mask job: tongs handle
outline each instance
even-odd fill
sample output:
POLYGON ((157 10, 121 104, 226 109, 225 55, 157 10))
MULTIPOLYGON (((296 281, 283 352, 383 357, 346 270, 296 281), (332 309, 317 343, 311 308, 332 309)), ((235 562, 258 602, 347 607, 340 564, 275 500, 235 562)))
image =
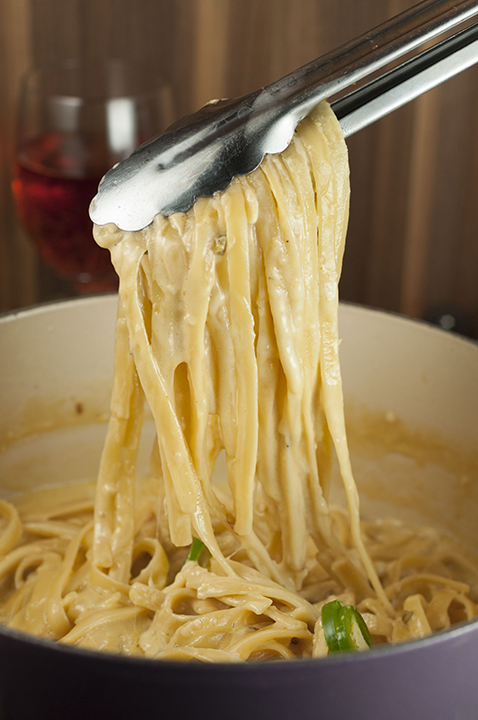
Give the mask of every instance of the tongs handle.
POLYGON ((438 43, 431 48, 332 103, 332 107, 340 122, 345 138, 351 135, 418 97, 478 62, 478 22, 452 36, 438 43))
POLYGON ((274 97, 274 107, 281 101, 289 112, 295 105, 298 115, 298 120, 307 115, 322 98, 329 98, 402 56, 412 51, 438 35, 443 34, 453 27, 469 19, 478 12, 478 0, 425 0, 337 49, 303 66, 265 88, 268 94, 274 97))

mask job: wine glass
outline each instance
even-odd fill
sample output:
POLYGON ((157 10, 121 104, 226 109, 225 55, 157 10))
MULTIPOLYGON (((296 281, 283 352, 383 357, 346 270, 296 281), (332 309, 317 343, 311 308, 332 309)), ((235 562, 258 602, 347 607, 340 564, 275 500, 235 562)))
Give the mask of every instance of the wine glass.
POLYGON ((73 281, 78 294, 86 294, 113 291, 117 288, 117 278, 107 250, 96 246, 88 213, 89 203, 96 193, 100 179, 113 164, 129 156, 134 149, 148 138, 163 131, 174 119, 172 94, 168 85, 159 82, 148 88, 145 78, 123 60, 110 60, 98 63, 70 60, 61 64, 38 67, 28 72, 23 80, 19 99, 13 191, 18 216, 30 240, 46 263, 61 277, 73 281))

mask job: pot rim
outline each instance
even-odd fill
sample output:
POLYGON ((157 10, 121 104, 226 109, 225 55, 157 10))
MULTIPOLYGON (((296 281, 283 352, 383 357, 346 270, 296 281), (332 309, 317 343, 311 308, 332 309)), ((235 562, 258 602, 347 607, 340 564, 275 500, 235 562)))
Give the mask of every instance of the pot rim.
POLYGON ((299 671, 313 667, 321 668, 335 666, 363 665, 380 659, 384 663, 402 655, 407 655, 412 652, 426 652, 435 646, 439 647, 461 641, 472 632, 478 633, 478 617, 435 632, 423 638, 417 638, 400 643, 379 645, 362 652, 352 652, 316 658, 305 658, 287 661, 262 662, 219 662, 209 663, 130 656, 63 644, 54 640, 32 635, 0 625, 0 637, 17 645, 21 645, 65 657, 91 663, 107 664, 118 669, 132 669, 151 672, 166 672, 171 673, 180 672, 186 668, 194 667, 194 672, 209 673, 231 674, 265 673, 269 674, 272 668, 279 670, 285 668, 288 672, 295 668, 299 671))
MULTIPOLYGON (((56 299, 11 310, 0 312, 0 323, 10 322, 23 317, 30 317, 56 308, 73 304, 110 303, 113 298, 118 298, 118 292, 99 293, 86 296, 56 299)), ((453 342, 463 343, 476 348, 478 347, 478 339, 471 338, 456 332, 448 331, 425 319, 409 317, 397 311, 372 307, 357 302, 340 300, 338 305, 354 310, 380 316, 389 316, 400 322, 422 326, 427 331, 451 338, 453 342)))

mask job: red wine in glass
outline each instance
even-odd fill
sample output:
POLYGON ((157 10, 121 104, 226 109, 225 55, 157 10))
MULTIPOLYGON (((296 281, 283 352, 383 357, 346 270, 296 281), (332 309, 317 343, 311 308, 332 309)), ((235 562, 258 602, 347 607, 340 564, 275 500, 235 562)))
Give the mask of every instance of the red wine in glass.
POLYGON ((148 79, 124 60, 110 59, 103 62, 71 60, 59 64, 34 68, 24 76, 19 101, 13 191, 19 218, 31 242, 45 261, 60 277, 73 281, 77 291, 82 294, 110 291, 117 289, 117 279, 108 251, 96 245, 88 212, 90 203, 96 193, 100 179, 112 165, 128 156, 142 141, 164 130, 175 119, 169 86, 155 80, 152 88, 148 79))
POLYGON ((18 215, 32 242, 47 264, 55 270, 59 276, 75 281, 80 292, 82 285, 90 292, 114 290, 117 286, 117 276, 111 264, 109 252, 95 243, 92 237, 92 223, 88 214, 89 205, 97 190, 99 181, 108 168, 106 160, 102 163, 107 151, 86 137, 69 133, 47 132, 25 142, 18 147, 13 188, 18 215))

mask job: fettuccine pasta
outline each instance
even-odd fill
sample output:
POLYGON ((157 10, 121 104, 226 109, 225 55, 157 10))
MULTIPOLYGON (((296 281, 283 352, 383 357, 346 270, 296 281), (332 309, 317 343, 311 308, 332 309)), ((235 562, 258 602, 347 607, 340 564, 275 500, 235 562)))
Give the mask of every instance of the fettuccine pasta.
POLYGON ((186 213, 157 218, 140 232, 123 232, 113 225, 95 227, 96 242, 108 248, 120 279, 111 416, 97 483, 23 496, 15 507, 2 501, 0 509, 4 522, 0 543, 0 573, 5 599, 0 611, 4 624, 68 644, 154 658, 232 662, 327 655, 320 614, 322 604, 336 597, 359 608, 377 644, 416 638, 476 615, 472 586, 477 576, 476 568, 450 540, 427 528, 413 528, 389 519, 361 523, 358 496, 347 448, 338 347, 338 289, 348 216, 349 193, 347 152, 339 124, 324 102, 299 126, 289 147, 281 155, 267 156, 255 172, 235 179, 224 192, 198 202, 186 213), (146 403, 152 413, 157 435, 151 452, 151 477, 139 477, 135 469, 146 403), (331 461, 335 450, 347 498, 347 508, 330 507, 331 461), (208 549, 209 562, 186 560, 193 538, 199 538, 208 549), (213 472, 219 458, 225 461, 226 479, 223 483, 213 472))

